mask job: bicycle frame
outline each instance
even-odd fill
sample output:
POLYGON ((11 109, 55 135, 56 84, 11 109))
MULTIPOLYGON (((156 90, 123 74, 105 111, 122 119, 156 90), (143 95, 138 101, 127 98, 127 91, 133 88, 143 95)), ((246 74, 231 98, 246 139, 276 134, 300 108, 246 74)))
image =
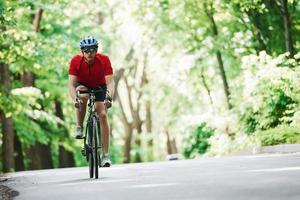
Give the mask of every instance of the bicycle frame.
MULTIPOLYGON (((95 97, 94 93, 90 93, 90 95, 88 103, 88 116, 86 124, 86 128, 84 138, 84 144, 86 144, 86 140, 88 135, 88 130, 89 124, 93 123, 92 122, 93 117, 95 117, 96 118, 98 123, 99 123, 99 118, 97 114, 96 114, 95 97)), ((99 140, 99 135, 97 135, 98 137, 98 142, 99 140)), ((99 128, 101 127, 99 126, 98 126, 99 128)), ((100 132, 100 129, 99 130, 100 132)))
POLYGON ((99 118, 96 112, 95 97, 95 92, 97 92, 97 90, 92 90, 88 91, 79 91, 79 95, 81 92, 81 94, 88 93, 89 95, 88 108, 88 117, 86 125, 86 129, 84 137, 83 136, 84 141, 84 145, 82 153, 86 158, 89 163, 90 177, 91 178, 93 178, 94 173, 93 173, 95 170, 95 176, 96 180, 98 177, 98 164, 100 167, 101 163, 101 151, 102 153, 101 132, 100 127, 99 118))

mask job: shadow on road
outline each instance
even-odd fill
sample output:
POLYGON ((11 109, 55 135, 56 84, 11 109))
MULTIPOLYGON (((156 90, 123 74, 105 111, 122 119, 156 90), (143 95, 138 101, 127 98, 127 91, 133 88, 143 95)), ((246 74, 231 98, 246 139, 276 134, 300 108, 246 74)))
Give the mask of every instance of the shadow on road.
POLYGON ((89 183, 96 182, 109 181, 114 180, 113 178, 109 177, 99 177, 99 179, 89 178, 72 179, 66 180, 47 181, 40 182, 40 183, 47 184, 52 184, 57 185, 55 184, 63 185, 74 184, 79 183, 77 184, 82 183, 89 183))
POLYGON ((0 199, 5 200, 9 200, 14 199, 12 198, 19 195, 19 192, 11 189, 11 188, 8 187, 3 185, 0 185, 0 199))

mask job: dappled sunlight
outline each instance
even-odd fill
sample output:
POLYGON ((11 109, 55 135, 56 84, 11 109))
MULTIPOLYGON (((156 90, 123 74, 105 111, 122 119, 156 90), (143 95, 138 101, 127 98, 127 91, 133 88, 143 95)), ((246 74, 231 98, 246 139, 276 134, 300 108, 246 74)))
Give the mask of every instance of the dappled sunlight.
POLYGON ((41 90, 39 88, 31 87, 24 87, 20 88, 16 88, 10 91, 13 95, 17 95, 24 96, 28 98, 37 98, 41 97, 42 93, 41 95, 41 90))
MULTIPOLYGON (((70 98, 68 84, 71 59, 76 55, 89 55, 96 52, 108 56, 113 70, 115 94, 112 94, 112 108, 106 111, 110 127, 110 157, 114 163, 142 162, 212 156, 226 155, 246 149, 255 149, 261 146, 291 143, 300 143, 299 131, 300 117, 300 83, 299 44, 300 36, 296 34, 299 8, 299 2, 287 1, 288 6, 284 12, 277 8, 262 1, 186 1, 176 0, 172 1, 98 0, 90 1, 46 0, 42 1, 7 1, 0 3, 1 41, 0 84, 1 144, 6 153, 0 160, 0 166, 6 171, 81 166, 87 165, 86 159, 80 154, 84 143, 73 138, 74 133, 80 123, 76 119, 76 97, 70 98), (100 44, 93 51, 82 53, 79 45, 82 38, 89 35, 94 36, 100 44)), ((71 64, 79 71, 82 63, 71 64)), ((163 185, 144 185, 145 189, 163 185)), ((85 64, 89 71, 93 63, 85 64)), ((278 1, 276 5, 280 6, 282 2, 278 1)))

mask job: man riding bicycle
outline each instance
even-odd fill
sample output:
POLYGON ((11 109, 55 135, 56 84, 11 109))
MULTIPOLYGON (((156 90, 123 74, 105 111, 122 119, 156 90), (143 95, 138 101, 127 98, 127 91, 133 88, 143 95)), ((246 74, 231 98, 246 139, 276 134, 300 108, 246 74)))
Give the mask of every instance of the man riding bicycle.
POLYGON ((95 95, 96 107, 96 111, 99 117, 103 144, 103 149, 104 155, 100 166, 106 167, 110 167, 111 163, 109 156, 109 127, 107 117, 107 108, 111 107, 111 96, 113 96, 114 90, 113 71, 109 57, 103 54, 97 53, 98 47, 98 41, 92 36, 87 36, 80 41, 81 54, 75 55, 71 60, 69 68, 69 82, 68 86, 70 95, 76 108, 77 124, 75 135, 75 139, 82 139, 83 135, 83 123, 86 111, 86 107, 88 99, 88 95, 83 95, 77 96, 77 91, 84 91, 90 89, 96 90, 102 88, 101 92, 97 92, 95 95))

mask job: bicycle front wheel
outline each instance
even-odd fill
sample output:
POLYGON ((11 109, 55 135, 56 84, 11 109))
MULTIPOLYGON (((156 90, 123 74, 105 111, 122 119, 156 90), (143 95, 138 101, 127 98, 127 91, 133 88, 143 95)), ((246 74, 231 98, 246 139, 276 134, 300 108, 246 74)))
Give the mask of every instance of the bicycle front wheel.
POLYGON ((87 154, 89 165, 89 172, 90 178, 93 178, 94 172, 94 165, 93 148, 93 127, 91 123, 88 123, 88 143, 87 148, 88 146, 88 152, 87 150, 88 154, 87 154))
POLYGON ((99 158, 98 151, 99 147, 98 144, 99 146, 98 139, 98 135, 97 118, 95 117, 94 116, 92 121, 93 133, 93 156, 94 166, 95 178, 98 179, 98 172, 99 158))
POLYGON ((93 178, 94 168, 94 159, 91 151, 89 154, 89 172, 90 178, 93 178))

